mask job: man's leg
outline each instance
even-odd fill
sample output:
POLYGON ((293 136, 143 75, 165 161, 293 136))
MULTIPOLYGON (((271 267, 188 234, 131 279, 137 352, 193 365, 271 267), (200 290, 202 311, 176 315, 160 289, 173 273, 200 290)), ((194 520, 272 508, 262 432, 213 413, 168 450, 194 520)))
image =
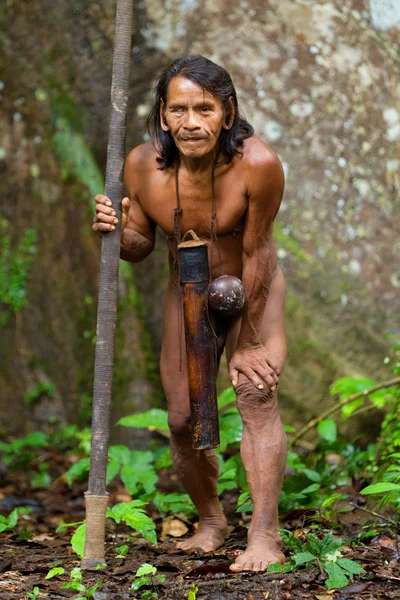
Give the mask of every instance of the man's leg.
POLYGON ((168 405, 168 417, 171 436, 171 456, 175 470, 182 484, 190 496, 199 513, 200 521, 196 534, 190 538, 177 544, 179 548, 186 549, 200 547, 205 551, 211 551, 222 545, 226 534, 226 519, 219 505, 217 488, 218 468, 218 460, 213 450, 194 450, 191 445, 190 410, 183 321, 182 322, 182 371, 179 371, 178 303, 177 287, 170 281, 165 299, 163 337, 160 366, 162 382, 168 405))
MULTIPOLYGON (((232 571, 253 570, 264 570, 271 562, 284 562, 285 558, 280 548, 278 513, 278 502, 282 485, 287 455, 287 446, 286 437, 279 415, 276 391, 272 392, 265 386, 263 390, 258 389, 241 373, 235 390, 237 395, 237 405, 243 421, 243 437, 241 447, 241 453, 254 506, 252 519, 248 534, 248 546, 245 552, 239 556, 231 567, 232 571)), ((283 315, 284 293, 284 281, 282 272, 279 268, 277 274, 272 283, 264 315, 262 338, 267 354, 279 367, 282 372, 286 356, 286 344, 283 315)), ((228 334, 227 345, 227 354, 228 364, 237 343, 240 326, 239 321, 228 334)))

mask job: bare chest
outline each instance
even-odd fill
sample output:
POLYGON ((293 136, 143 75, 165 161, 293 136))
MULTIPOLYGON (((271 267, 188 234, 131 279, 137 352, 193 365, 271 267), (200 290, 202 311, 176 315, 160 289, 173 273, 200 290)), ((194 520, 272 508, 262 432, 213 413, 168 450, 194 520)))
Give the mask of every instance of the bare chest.
MULTIPOLYGON (((214 184, 214 204, 212 191, 211 176, 203 177, 190 177, 186 174, 179 173, 178 184, 180 206, 182 210, 180 218, 181 235, 192 228, 201 237, 209 238, 213 204, 215 208, 217 235, 221 236, 238 233, 243 230, 244 217, 247 209, 246 191, 244 178, 236 176, 232 173, 215 177, 214 184)), ((157 224, 168 237, 172 237, 174 233, 174 214, 177 207, 177 199, 175 173, 158 172, 149 177, 139 199, 144 210, 157 224)))

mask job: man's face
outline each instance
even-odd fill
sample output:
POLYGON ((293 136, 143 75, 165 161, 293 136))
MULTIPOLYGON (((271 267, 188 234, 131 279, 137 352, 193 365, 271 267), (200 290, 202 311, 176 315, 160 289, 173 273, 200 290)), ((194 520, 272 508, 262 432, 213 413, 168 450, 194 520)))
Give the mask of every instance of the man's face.
POLYGON ((169 82, 167 94, 166 104, 162 103, 160 108, 161 114, 161 123, 163 130, 170 132, 180 153, 190 158, 200 158, 212 152, 217 144, 222 128, 230 129, 233 119, 233 102, 230 98, 228 111, 225 110, 221 101, 196 83, 182 76, 176 76, 169 82))

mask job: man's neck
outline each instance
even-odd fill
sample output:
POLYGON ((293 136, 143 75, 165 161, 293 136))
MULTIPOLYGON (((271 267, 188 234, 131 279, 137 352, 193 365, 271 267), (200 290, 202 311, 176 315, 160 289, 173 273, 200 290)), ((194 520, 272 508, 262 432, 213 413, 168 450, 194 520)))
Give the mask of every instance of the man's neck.
POLYGON ((213 151, 206 155, 198 158, 194 158, 186 156, 180 153, 180 166, 192 174, 199 175, 210 171, 215 160, 217 153, 216 148, 213 151))

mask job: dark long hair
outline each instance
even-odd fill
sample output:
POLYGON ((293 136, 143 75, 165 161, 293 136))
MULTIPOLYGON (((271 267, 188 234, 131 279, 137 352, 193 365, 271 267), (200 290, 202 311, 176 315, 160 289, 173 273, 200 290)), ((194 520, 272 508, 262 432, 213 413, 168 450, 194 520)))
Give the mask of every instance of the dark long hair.
POLYGON ((162 129, 160 119, 160 108, 161 100, 166 103, 168 85, 173 78, 180 75, 196 83, 221 101, 227 109, 229 97, 233 97, 234 111, 234 118, 232 126, 229 130, 222 129, 220 135, 217 160, 218 164, 231 162, 236 153, 241 154, 240 148, 244 140, 254 135, 254 129, 241 114, 238 107, 237 95, 231 77, 225 69, 200 55, 194 55, 177 59, 160 74, 155 87, 155 99, 147 120, 147 126, 158 154, 157 162, 161 165, 160 169, 166 169, 172 165, 179 153, 171 134, 162 129))

